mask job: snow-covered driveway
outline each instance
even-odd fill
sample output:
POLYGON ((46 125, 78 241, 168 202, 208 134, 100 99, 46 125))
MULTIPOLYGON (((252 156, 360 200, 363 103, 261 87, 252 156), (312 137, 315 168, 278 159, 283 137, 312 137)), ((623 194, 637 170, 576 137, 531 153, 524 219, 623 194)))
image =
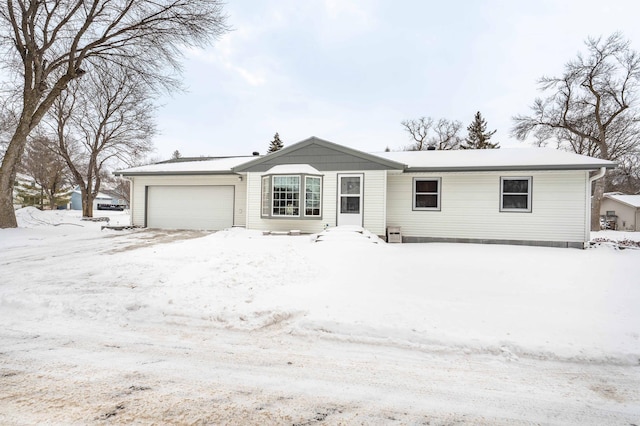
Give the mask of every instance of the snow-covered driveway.
POLYGON ((638 424, 640 409, 640 250, 613 250, 610 246, 587 250, 443 244, 391 245, 344 239, 314 243, 307 237, 269 236, 239 229, 215 233, 139 231, 100 231, 100 224, 82 222, 55 212, 44 212, 41 221, 16 230, 0 230, 0 424, 132 422, 153 423, 261 424, 423 424, 518 424, 523 423, 638 424))

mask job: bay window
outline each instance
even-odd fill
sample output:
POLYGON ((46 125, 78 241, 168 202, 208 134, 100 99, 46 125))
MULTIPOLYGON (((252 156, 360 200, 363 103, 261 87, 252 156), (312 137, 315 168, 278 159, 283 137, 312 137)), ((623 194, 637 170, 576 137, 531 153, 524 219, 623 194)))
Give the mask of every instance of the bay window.
POLYGON ((261 216, 264 218, 296 218, 300 219, 307 218, 321 218, 322 178, 319 176, 314 176, 301 174, 299 175, 266 175, 262 177, 261 184, 261 216))

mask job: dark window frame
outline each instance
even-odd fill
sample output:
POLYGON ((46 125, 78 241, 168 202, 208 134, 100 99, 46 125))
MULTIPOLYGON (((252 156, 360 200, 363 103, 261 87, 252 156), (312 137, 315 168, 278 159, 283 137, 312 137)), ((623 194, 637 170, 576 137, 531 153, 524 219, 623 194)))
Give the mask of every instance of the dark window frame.
POLYGON ((441 211, 442 177, 414 177, 412 184, 412 211, 441 211), (426 195, 431 196, 435 195, 437 205, 434 207, 421 207, 417 206, 417 197, 420 195, 426 195), (433 182, 437 182, 437 191, 417 191, 418 182, 424 182, 426 181, 433 182))
POLYGON ((500 179, 500 199, 499 212, 507 212, 532 213, 532 204, 533 198, 532 196, 533 176, 502 176, 500 179), (527 192, 520 191, 516 192, 505 192, 505 181, 527 181, 527 192), (521 197, 526 195, 526 207, 505 207, 505 197, 521 197))

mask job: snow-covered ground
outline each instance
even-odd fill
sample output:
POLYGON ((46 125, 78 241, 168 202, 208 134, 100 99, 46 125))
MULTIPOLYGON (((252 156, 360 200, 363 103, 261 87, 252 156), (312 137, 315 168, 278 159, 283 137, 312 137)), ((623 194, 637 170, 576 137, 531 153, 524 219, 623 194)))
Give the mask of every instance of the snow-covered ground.
MULTIPOLYGON (((386 244, 370 236, 334 230, 315 241, 308 236, 268 236, 238 228, 215 233, 191 231, 100 230, 106 222, 80 221, 80 212, 42 212, 29 208, 17 211, 20 228, 0 231, 0 424, 72 423, 251 424, 640 424, 640 251, 602 244, 586 250, 471 244, 386 244)), ((128 216, 119 212, 96 212, 109 216, 111 226, 128 224, 128 216)), ((640 234, 607 232, 593 237, 640 240, 640 234)))

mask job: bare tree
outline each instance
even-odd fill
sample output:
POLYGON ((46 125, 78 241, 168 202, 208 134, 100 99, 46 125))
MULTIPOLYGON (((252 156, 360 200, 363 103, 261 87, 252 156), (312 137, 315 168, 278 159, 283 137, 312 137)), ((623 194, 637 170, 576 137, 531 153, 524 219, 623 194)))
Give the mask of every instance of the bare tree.
POLYGON ((462 125, 459 121, 452 121, 442 118, 435 122, 433 118, 429 117, 420 117, 422 118, 401 121, 401 124, 408 133, 414 142, 404 150, 417 151, 425 150, 431 147, 440 150, 445 150, 458 149, 461 141, 460 132, 462 125))
POLYGON ((93 217, 93 201, 99 192, 103 173, 109 164, 123 164, 130 165, 136 162, 153 149, 151 139, 156 133, 153 117, 154 108, 147 93, 148 89, 139 79, 139 75, 118 67, 107 67, 91 73, 81 80, 70 83, 69 89, 56 99, 51 110, 55 127, 57 151, 64 160, 81 192, 83 211, 83 217, 93 217))
POLYGON ((22 163, 20 171, 33 179, 41 188, 48 201, 50 209, 55 209, 60 198, 60 192, 68 186, 69 178, 68 180, 67 166, 63 159, 52 149, 53 143, 44 136, 39 136, 31 138, 27 145, 25 154, 22 159, 22 163))
POLYGON ((179 57, 186 46, 204 46, 228 30, 221 0, 51 0, 5 0, 0 5, 0 48, 4 47, 8 54, 4 63, 14 75, 20 75, 21 82, 16 91, 22 95, 16 108, 19 117, 6 149, 0 170, 0 228, 17 227, 12 201, 12 189, 18 165, 29 134, 40 122, 55 101, 71 82, 86 73, 90 63, 99 60, 121 67, 139 75, 145 83, 158 87, 171 88, 177 85, 174 71, 179 71, 179 57))
MULTIPOLYGON (((543 77, 540 81, 541 90, 547 94, 547 98, 538 98, 533 103, 531 116, 515 115, 512 135, 523 141, 532 133, 554 140, 558 146, 582 154, 588 154, 607 160, 616 160, 632 155, 640 142, 638 128, 637 103, 637 91, 640 86, 640 56, 620 34, 616 33, 606 38, 588 38, 586 42, 587 55, 580 54, 566 65, 564 74, 560 77, 543 77)), ((591 218, 591 230, 599 230, 599 211, 606 183, 602 179, 595 182, 591 218)))
POLYGON ((459 121, 450 121, 446 119, 439 119, 433 128, 435 135, 429 140, 429 145, 433 146, 438 150, 450 150, 459 149, 462 141, 460 134, 462 127, 462 123, 459 121))
POLYGON ((427 148, 427 139, 429 135, 429 131, 433 124, 433 119, 430 117, 420 117, 419 119, 403 120, 401 124, 414 141, 406 150, 420 151, 427 148))

